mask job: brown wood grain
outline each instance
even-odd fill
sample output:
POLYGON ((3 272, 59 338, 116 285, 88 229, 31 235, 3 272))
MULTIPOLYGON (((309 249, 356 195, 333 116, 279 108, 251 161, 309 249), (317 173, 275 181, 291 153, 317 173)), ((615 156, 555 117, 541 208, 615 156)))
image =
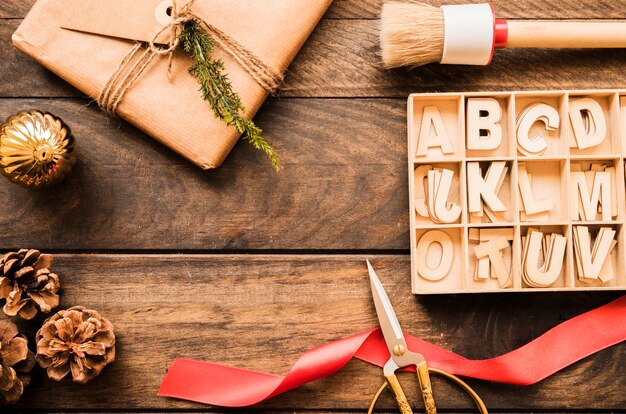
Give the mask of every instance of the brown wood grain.
MULTIPOLYGON (((566 19, 617 19, 625 17, 624 10, 626 3, 622 0, 604 0, 598 1, 586 0, 573 2, 562 0, 544 0, 540 2, 529 0, 493 0, 492 3, 498 17, 524 19, 566 19)), ((378 18, 384 0, 335 0, 326 17, 339 18, 358 18, 373 19, 378 18)), ((421 0, 421 2, 428 3, 437 6, 445 4, 484 3, 484 0, 421 0)), ((404 1, 418 1, 416 0, 400 0, 404 1)))
POLYGON ((522 49, 497 51, 490 66, 472 66, 432 64, 412 69, 402 68, 391 70, 382 70, 379 55, 378 22, 363 20, 323 21, 291 66, 287 81, 280 94, 286 96, 311 96, 406 97, 409 93, 419 92, 472 91, 476 90, 573 89, 622 87, 626 80, 626 74, 623 69, 626 58, 626 50, 572 50, 522 49))
MULTIPOLYGON (((378 22, 370 20, 323 20, 288 70, 285 84, 278 93, 280 97, 395 97, 404 98, 412 92, 546 89, 589 89, 622 87, 626 82, 626 73, 623 69, 626 58, 626 50, 572 50, 522 49, 498 51, 491 65, 483 67, 433 64, 413 69, 383 70, 380 63, 378 39, 378 22)), ((84 95, 42 68, 39 64, 17 51, 10 43, 10 36, 21 20, 0 20, 0 55, 6 57, 0 67, 0 97, 75 97, 84 95)))
MULTIPOLYGON (((596 19, 615 18, 624 18, 624 8, 626 4, 625 0, 585 0, 573 2, 561 0, 545 0, 540 3, 532 0, 511 1, 507 0, 492 0, 498 16, 509 18, 573 18, 577 19, 592 18, 596 19)), ((327 18, 346 19, 374 19, 378 17, 383 0, 334 0, 326 16, 327 18)), ((23 18, 36 0, 3 0, 0 4, 0 18, 23 18)), ((481 0, 470 1, 464 0, 450 0, 444 1, 437 0, 426 2, 434 5, 484 2, 481 0)))
MULTIPOLYGON (((156 392, 166 367, 177 356, 225 363, 246 368, 284 374, 302 353, 317 345, 375 327, 377 323, 371 297, 364 256, 274 256, 270 255, 222 256, 188 255, 57 255, 54 268, 62 277, 62 307, 78 304, 97 309, 115 324, 118 340, 118 360, 90 385, 51 384, 39 370, 17 409, 200 409, 198 404, 156 397, 156 392)), ((613 293, 482 295, 419 297, 409 294, 409 265, 408 256, 369 256, 389 294, 405 331, 471 358, 495 356, 521 346, 562 321, 617 297, 613 293)), ((605 409, 625 406, 623 366, 626 362, 625 346, 618 345, 585 360, 534 386, 522 387, 496 385, 470 380, 493 411, 522 407, 527 410, 564 409, 605 409)), ((371 396, 381 381, 382 371, 361 361, 352 361, 341 373, 266 402, 255 408, 293 410, 364 410, 371 396)), ((468 409, 470 402, 442 381, 436 380, 440 409, 468 409)), ((412 400, 417 401, 411 375, 403 375, 402 380, 412 400)), ((393 409, 393 403, 387 394, 381 408, 393 409)))
POLYGON ((150 249, 199 250, 288 249, 293 250, 408 249, 408 236, 405 109, 405 100, 358 100, 272 99, 261 112, 257 120, 278 152, 285 169, 277 175, 265 156, 245 143, 239 143, 222 167, 215 171, 202 171, 150 138, 124 123, 104 117, 95 106, 85 107, 87 100, 42 100, 0 99, 0 119, 18 111, 34 107, 57 114, 69 124, 77 139, 78 163, 68 180, 59 187, 37 192, 17 186, 0 176, 0 199, 4 201, 0 220, 0 247, 7 249, 29 245, 47 249, 150 249))
MULTIPOLYGON (((0 0, 0 119, 31 106, 58 114, 70 124, 78 138, 79 164, 66 183, 54 189, 36 192, 17 187, 0 177, 0 250, 32 247, 69 253, 58 255, 54 269, 62 275, 62 307, 79 304, 98 309, 117 325, 119 359, 89 386, 51 383, 39 369, 19 406, 3 412, 153 411, 214 412, 233 411, 156 397, 156 391, 167 366, 177 355, 283 374, 306 349, 376 326, 363 259, 372 257, 406 331, 471 358, 488 358, 519 347, 562 321, 614 299, 619 293, 578 293, 444 296, 419 297, 409 294, 409 257, 401 254, 408 250, 408 198, 406 174, 406 96, 413 92, 546 89, 624 88, 626 51, 523 50, 498 52, 490 67, 430 66, 414 69, 382 70, 379 63, 378 15, 382 0, 336 0, 289 70, 279 97, 268 100, 256 119, 278 151, 286 170, 276 176, 264 156, 240 142, 220 170, 204 172, 123 122, 105 118, 81 93, 12 48, 10 36, 35 0, 0 0), (198 252, 222 253, 218 255, 184 254, 198 252)), ((534 386, 524 388, 470 381, 493 412, 614 410, 626 408, 625 345, 619 345, 594 355, 534 386)), ((371 396, 381 381, 381 370, 354 360, 340 373, 241 412, 364 412, 371 396)), ((546 18, 623 19, 626 0, 540 1, 498 1, 493 1, 499 15, 510 18, 546 18)), ((434 381, 441 411, 473 412, 467 399, 441 380, 434 381)), ((412 376, 401 378, 412 402, 417 400, 412 376)), ((387 412, 397 412, 388 394, 379 406, 387 412)), ((35 324, 21 324, 33 336, 35 324)))

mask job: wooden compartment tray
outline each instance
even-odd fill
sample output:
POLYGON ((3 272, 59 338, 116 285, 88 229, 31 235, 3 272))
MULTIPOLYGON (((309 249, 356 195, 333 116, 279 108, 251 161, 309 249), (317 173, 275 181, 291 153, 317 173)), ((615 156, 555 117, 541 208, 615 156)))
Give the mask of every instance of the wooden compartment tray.
POLYGON ((597 290, 626 290, 625 189, 624 158, 626 151, 626 90, 581 90, 466 93, 413 94, 408 97, 408 151, 412 292, 418 294, 494 292, 597 290))

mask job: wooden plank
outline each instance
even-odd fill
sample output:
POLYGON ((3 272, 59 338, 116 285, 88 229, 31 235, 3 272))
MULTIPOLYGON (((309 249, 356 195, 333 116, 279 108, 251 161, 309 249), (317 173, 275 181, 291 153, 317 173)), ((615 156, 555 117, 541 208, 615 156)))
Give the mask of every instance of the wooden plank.
MULTIPOLYGON (((54 268, 62 277, 62 308, 78 304, 97 309, 115 324, 118 338, 118 360, 88 386, 51 383, 39 369, 17 409, 75 410, 92 409, 201 409, 201 405, 156 397, 156 391, 168 364, 177 356, 214 361, 246 368, 284 374, 302 353, 315 346, 375 327, 377 322, 371 298, 364 256, 173 255, 57 255, 54 268)), ((409 294, 409 256, 369 256, 393 303, 405 331, 471 358, 485 358, 498 355, 521 346, 562 321, 616 298, 616 293, 588 294, 524 294, 420 297, 409 294)), ((608 409, 624 407, 626 403, 625 378, 622 371, 626 358, 625 345, 618 345, 597 354, 533 386, 527 387, 506 386, 470 380, 491 410, 608 409), (597 398, 597 389, 602 389, 602 398, 597 398)), ((365 410, 372 395, 382 381, 382 371, 361 361, 353 361, 337 375, 311 384, 261 404, 258 409, 303 410, 365 410)), ((434 379, 440 409, 470 409, 470 401, 439 379, 434 379)), ((401 379, 412 401, 417 401, 414 377, 405 373, 401 379)), ((383 410, 395 408, 390 395, 386 394, 380 406, 383 410)), ((32 331, 37 324, 24 324, 32 331)))
MULTIPOLYGON (((626 4, 625 0, 604 0, 600 1, 586 0, 575 2, 570 2, 562 0, 544 0, 539 5, 536 1, 524 0, 512 2, 505 0, 494 0, 493 3, 498 16, 509 18, 571 18, 580 19, 584 18, 605 19, 611 18, 615 19, 624 18, 623 10, 626 4)), ((331 6, 326 16, 327 18, 342 19, 374 19, 378 17, 383 0, 335 0, 331 6)), ((23 18, 36 0, 3 0, 0 4, 0 18, 23 18)), ((466 3, 468 0, 450 0, 442 1, 437 0, 427 2, 434 5, 466 3)))
MULTIPOLYGON (((573 19, 617 19, 624 18, 624 8, 626 4, 625 0, 604 0, 600 1, 584 0, 580 2, 570 2, 562 0, 544 0, 540 2, 528 0, 515 1, 503 0, 493 0, 492 3, 498 17, 517 19, 562 19, 566 18, 573 19)), ((334 18, 356 18, 373 19, 378 18, 384 0, 335 0, 326 16, 334 18)), ((461 4, 471 2, 467 0, 432 0, 423 2, 438 6, 442 4, 461 4)))
POLYGON ((72 87, 64 81, 44 68, 35 61, 18 51, 11 43, 11 36, 22 20, 0 20, 0 54, 3 58, 0 62, 0 97, 31 96, 61 97, 74 96, 85 96, 72 87))
MULTIPOLYGON (((623 50, 570 50, 525 49, 497 51, 492 64, 486 67, 458 66, 434 64, 414 69, 385 70, 381 68, 378 41, 378 22, 369 20, 326 20, 321 23, 295 60, 287 74, 286 82, 278 94, 283 97, 405 97, 412 92, 547 89, 577 89, 620 88, 626 83, 626 74, 623 69, 623 50)), ((74 97, 83 95, 16 50, 10 43, 10 35, 19 24, 19 20, 0 20, 0 55, 5 57, 0 63, 0 79, 7 80, 0 83, 0 97, 74 97)))
POLYGON ((0 199, 4 201, 0 214, 0 247, 9 249, 28 245, 48 249, 183 249, 201 250, 284 249, 408 249, 408 205, 404 100, 360 100, 272 99, 256 119, 280 155, 285 170, 275 174, 265 155, 253 149, 246 143, 239 143, 221 169, 204 172, 125 123, 104 117, 95 106, 84 107, 86 100, 40 100, 0 99, 0 119, 18 111, 34 107, 57 114, 69 124, 77 138, 79 164, 67 181, 59 187, 38 192, 19 187, 0 177, 0 199))
POLYGON ((497 51, 490 66, 473 66, 433 64, 411 69, 403 68, 388 71, 382 68, 379 47, 379 22, 363 20, 328 20, 322 22, 298 55, 289 69, 285 86, 278 92, 282 96, 321 97, 326 96, 393 97, 405 98, 409 93, 497 90, 578 89, 617 88, 622 87, 626 81, 626 74, 623 69, 623 50, 616 49, 596 50, 574 50, 522 49, 497 51), (590 78, 587 73, 594 73, 590 78))

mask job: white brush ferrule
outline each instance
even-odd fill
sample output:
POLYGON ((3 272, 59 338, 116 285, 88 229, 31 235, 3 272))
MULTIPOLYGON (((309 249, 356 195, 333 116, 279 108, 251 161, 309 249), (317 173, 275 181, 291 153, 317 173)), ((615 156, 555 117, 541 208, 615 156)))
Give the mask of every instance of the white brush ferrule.
POLYGON ((493 9, 489 3, 483 4, 447 5, 441 7, 444 18, 444 44, 443 53, 440 63, 445 64, 486 65, 491 61, 494 48, 494 27, 495 17, 493 9))

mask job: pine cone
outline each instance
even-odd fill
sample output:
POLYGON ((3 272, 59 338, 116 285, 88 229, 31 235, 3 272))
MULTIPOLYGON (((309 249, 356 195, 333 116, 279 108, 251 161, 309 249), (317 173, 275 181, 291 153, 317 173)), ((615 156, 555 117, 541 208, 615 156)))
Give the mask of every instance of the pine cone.
POLYGON ((29 320, 36 316, 38 307, 44 313, 48 313, 59 304, 58 291, 60 287, 58 275, 50 272, 49 268, 52 263, 52 255, 42 254, 37 250, 22 249, 17 252, 7 253, 0 261, 0 299, 6 299, 3 309, 4 313, 9 316, 18 315, 24 319, 29 320))
POLYGON ((15 324, 8 320, 0 320, 0 403, 12 404, 17 402, 20 398, 23 392, 24 388, 30 382, 30 372, 33 368, 35 364, 35 359, 33 353, 29 350, 26 337, 18 334, 18 330, 15 324))
POLYGON ((115 338, 113 325, 106 319, 100 316, 98 312, 80 306, 76 306, 66 310, 60 311, 46 320, 36 335, 37 347, 36 359, 40 366, 46 369, 50 378, 59 381, 70 373, 74 382, 84 384, 90 381, 98 375, 106 365, 114 361, 115 357, 115 338))

